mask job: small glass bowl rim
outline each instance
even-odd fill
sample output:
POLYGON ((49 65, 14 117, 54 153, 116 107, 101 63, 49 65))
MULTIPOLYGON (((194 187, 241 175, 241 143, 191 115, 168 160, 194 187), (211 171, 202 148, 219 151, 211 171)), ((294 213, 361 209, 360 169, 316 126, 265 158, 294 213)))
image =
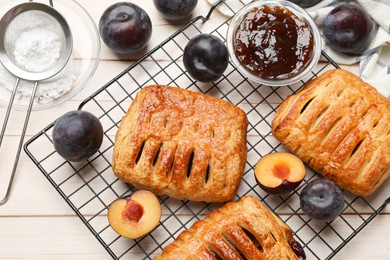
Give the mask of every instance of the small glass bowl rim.
POLYGON ((251 80, 264 85, 273 86, 280 86, 289 85, 298 82, 308 75, 320 60, 322 49, 322 42, 319 29, 310 15, 306 10, 291 2, 283 0, 263 0, 261 1, 254 1, 245 6, 236 13, 231 19, 228 27, 226 39, 230 57, 235 67, 245 76, 251 80), (235 55, 233 43, 233 36, 237 27, 243 19, 246 14, 250 12, 253 8, 264 6, 268 5, 280 6, 289 10, 300 18, 305 20, 312 32, 314 43, 313 48, 314 52, 309 64, 301 72, 290 78, 284 79, 277 79, 271 80, 263 78, 253 74, 240 63, 235 55))

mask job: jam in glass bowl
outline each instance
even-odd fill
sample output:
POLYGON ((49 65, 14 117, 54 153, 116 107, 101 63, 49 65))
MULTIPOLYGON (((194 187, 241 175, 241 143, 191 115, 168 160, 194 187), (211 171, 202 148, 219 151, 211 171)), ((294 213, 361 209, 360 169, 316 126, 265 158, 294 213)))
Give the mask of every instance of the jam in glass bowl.
POLYGON ((286 1, 265 0, 252 2, 243 8, 231 19, 227 34, 227 44, 230 56, 233 63, 243 74, 253 81, 270 86, 280 86, 294 83, 305 77, 313 68, 318 62, 321 55, 321 37, 319 31, 311 17, 305 10, 290 2, 286 1))

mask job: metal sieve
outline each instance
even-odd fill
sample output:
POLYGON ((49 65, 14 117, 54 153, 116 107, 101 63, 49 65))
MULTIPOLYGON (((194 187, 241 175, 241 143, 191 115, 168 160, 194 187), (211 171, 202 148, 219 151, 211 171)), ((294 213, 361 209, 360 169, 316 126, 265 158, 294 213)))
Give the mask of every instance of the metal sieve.
MULTIPOLYGON (((51 6, 30 1, 16 6, 11 9, 4 15, 0 21, 0 61, 7 70, 17 78, 11 95, 0 136, 0 148, 3 139, 10 114, 20 80, 21 79, 34 82, 22 132, 13 168, 5 196, 0 202, 0 205, 4 204, 9 198, 12 185, 20 155, 37 88, 39 81, 53 77, 63 69, 67 63, 71 55, 73 42, 70 29, 66 21, 61 14, 52 7, 52 1, 49 2, 51 6), (54 36, 59 44, 58 52, 58 56, 51 64, 47 64, 38 70, 26 65, 19 61, 17 56, 18 44, 21 40, 22 34, 35 28, 42 28, 54 36)), ((37 55, 32 55, 29 63, 39 62, 37 55)), ((39 50, 43 52, 46 50, 39 50)))

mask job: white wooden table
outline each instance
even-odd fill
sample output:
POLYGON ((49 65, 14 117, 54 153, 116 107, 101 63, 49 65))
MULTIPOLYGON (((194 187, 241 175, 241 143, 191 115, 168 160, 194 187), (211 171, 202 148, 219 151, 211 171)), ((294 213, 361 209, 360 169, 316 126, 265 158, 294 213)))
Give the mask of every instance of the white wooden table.
MULTIPOLYGON (((21 157, 10 200, 4 205, 0 207, 0 259, 110 259, 110 257, 101 245, 27 156, 23 151, 21 157)), ((136 57, 129 58, 116 55, 102 44, 101 60, 94 76, 86 88, 70 100, 56 107, 43 111, 33 112, 27 132, 26 141, 39 131, 67 111, 76 109, 79 103, 131 64, 136 57)), ((337 255, 334 259, 390 259, 390 208, 389 206, 361 232, 337 255)), ((0 192, 2 197, 7 180, 7 173, 12 165, 13 160, 20 134, 24 113, 16 112, 11 122, 0 155, 0 192)), ((133 2, 143 7, 151 17, 154 31, 148 49, 152 48, 178 29, 182 24, 178 23, 172 24, 163 19, 156 11, 151 0, 134 0, 133 2)), ((93 1, 79 0, 80 4, 86 8, 97 24, 104 9, 117 1, 107 0, 93 1)), ((206 15, 210 7, 205 0, 200 0, 194 14, 206 15)), ((208 23, 220 24, 226 18, 216 12, 208 23)), ((0 109, 0 117, 2 121, 5 114, 5 109, 0 109)), ((356 67, 349 67, 352 71, 356 71, 356 67)), ((390 188, 388 181, 386 187, 390 188)))

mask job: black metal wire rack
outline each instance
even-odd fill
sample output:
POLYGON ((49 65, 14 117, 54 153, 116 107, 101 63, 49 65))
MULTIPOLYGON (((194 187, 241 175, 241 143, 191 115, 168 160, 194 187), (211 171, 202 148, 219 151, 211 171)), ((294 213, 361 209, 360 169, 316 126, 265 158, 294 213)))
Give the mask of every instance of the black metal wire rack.
MULTIPOLYGON (((199 33, 210 33, 224 39, 227 31, 229 20, 217 25, 216 28, 209 28, 207 22, 215 11, 215 5, 206 16, 197 17, 101 88, 82 103, 78 108, 93 112, 101 121, 105 130, 103 145, 95 156, 84 162, 74 163, 66 161, 55 152, 51 138, 54 122, 42 130, 25 144, 25 151, 49 181, 92 233, 114 259, 150 259, 161 253, 164 247, 173 241, 181 231, 187 229, 196 221, 222 205, 218 203, 207 203, 175 200, 165 196, 159 197, 163 210, 163 215, 157 228, 149 234, 139 239, 133 240, 121 237, 110 228, 107 218, 107 209, 114 200, 133 192, 133 187, 117 179, 110 168, 115 135, 121 120, 138 90, 144 86, 155 84, 170 85, 205 93, 231 102, 246 111, 249 121, 247 140, 248 154, 244 175, 235 200, 245 195, 252 195, 259 198, 291 227, 297 240, 303 245, 308 259, 330 259, 338 252, 384 208, 389 201, 389 193, 383 189, 370 198, 357 197, 345 191, 346 202, 342 215, 330 223, 319 223, 307 217, 301 212, 299 202, 299 192, 306 183, 318 176, 309 169, 304 182, 292 193, 281 196, 270 195, 262 191, 256 183, 253 172, 254 166, 260 157, 271 152, 285 150, 271 134, 271 123, 276 108, 287 96, 296 92, 307 81, 325 71, 339 67, 324 53, 320 64, 308 77, 297 84, 278 88, 255 84, 246 78, 230 64, 222 78, 216 82, 207 84, 194 81, 186 72, 181 61, 184 47, 190 38, 199 33)), ((237 1, 242 5, 234 8, 221 1, 222 6, 232 15, 250 1, 237 1)))

